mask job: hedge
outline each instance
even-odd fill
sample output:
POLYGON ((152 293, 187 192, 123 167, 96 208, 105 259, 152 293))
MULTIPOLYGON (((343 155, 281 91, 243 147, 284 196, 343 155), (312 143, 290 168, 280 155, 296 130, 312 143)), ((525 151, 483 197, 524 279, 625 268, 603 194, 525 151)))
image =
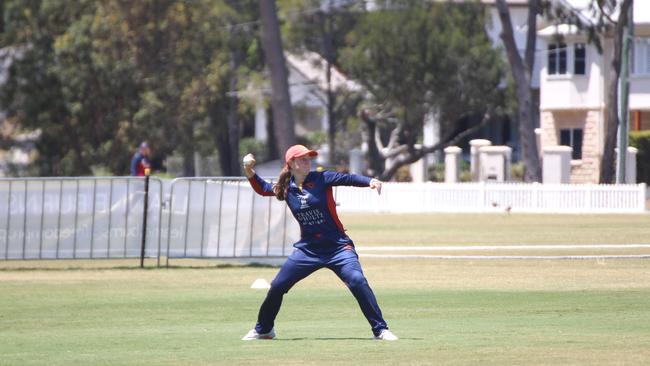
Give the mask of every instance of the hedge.
POLYGON ((630 132, 630 145, 638 149, 638 153, 636 158, 637 164, 637 182, 640 183, 645 182, 646 184, 650 184, 650 130, 646 130, 642 131, 630 132))

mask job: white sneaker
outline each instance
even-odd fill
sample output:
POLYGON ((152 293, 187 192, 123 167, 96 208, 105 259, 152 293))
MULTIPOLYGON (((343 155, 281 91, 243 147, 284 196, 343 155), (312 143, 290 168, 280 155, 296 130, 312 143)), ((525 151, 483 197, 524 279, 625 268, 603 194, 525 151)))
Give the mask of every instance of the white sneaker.
POLYGON ((376 335, 375 339, 379 340, 390 341, 395 341, 399 339, 396 335, 394 335, 391 331, 387 329, 383 329, 377 337, 376 335))
POLYGON ((274 329, 271 329, 268 333, 260 334, 253 328, 241 339, 247 341, 251 340, 266 339, 271 339, 275 338, 276 335, 274 329))

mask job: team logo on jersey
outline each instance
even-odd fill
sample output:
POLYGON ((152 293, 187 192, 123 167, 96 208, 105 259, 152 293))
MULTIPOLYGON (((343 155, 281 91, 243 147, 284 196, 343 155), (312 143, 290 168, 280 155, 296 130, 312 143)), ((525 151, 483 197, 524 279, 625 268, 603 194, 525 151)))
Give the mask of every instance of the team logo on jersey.
POLYGON ((309 208, 309 206, 307 202, 308 196, 308 194, 307 193, 303 193, 305 194, 299 196, 300 202, 300 209, 304 209, 309 208))

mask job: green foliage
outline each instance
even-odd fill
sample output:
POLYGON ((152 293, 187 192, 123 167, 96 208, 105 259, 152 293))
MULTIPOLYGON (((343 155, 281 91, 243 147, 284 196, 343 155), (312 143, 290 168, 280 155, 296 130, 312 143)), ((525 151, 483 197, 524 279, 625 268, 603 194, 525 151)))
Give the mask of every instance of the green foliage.
POLYGON ((637 183, 645 182, 646 184, 650 184, 650 131, 644 131, 630 132, 630 145, 638 149, 638 153, 636 158, 637 164, 637 183))
POLYGON ((270 156, 268 147, 265 141, 255 140, 257 139, 250 137, 240 139, 239 148, 239 155, 242 159, 246 154, 251 153, 255 156, 257 163, 262 163, 266 162, 270 160, 270 156))
POLYGON ((445 178, 445 164, 443 163, 438 163, 431 165, 428 169, 428 180, 434 182, 444 182, 445 178))
MULTIPOLYGON (((149 140, 157 161, 175 152, 184 158, 198 152, 205 156, 219 150, 219 156, 228 159, 230 149, 237 150, 229 135, 228 120, 249 121, 253 113, 251 103, 234 101, 233 91, 262 85, 262 52, 258 38, 259 1, 253 0, 106 0, 100 1, 6 0, 2 2, 4 31, 0 36, 0 47, 15 50, 8 80, 0 92, 0 107, 24 129, 40 129, 38 175, 89 175, 101 168, 102 174, 126 174, 132 152, 141 140, 149 140)), ((421 130, 420 117, 430 108, 438 109, 444 125, 453 126, 461 117, 483 113, 486 107, 500 103, 502 93, 497 86, 502 74, 499 54, 492 49, 483 29, 484 8, 476 4, 433 4, 423 1, 392 1, 393 9, 362 13, 356 1, 325 14, 321 9, 322 2, 315 0, 277 0, 287 48, 295 51, 305 49, 330 55, 333 63, 364 85, 378 102, 394 105, 412 140, 416 142, 421 130)), ((360 144, 360 123, 355 114, 367 95, 336 91, 334 113, 336 132, 336 163, 346 160, 347 151, 360 144)), ((309 145, 321 144, 322 135, 308 138, 309 145)))
POLYGON ((327 142, 327 135, 326 131, 318 130, 319 131, 315 131, 307 133, 304 137, 305 141, 305 146, 307 146, 311 148, 316 148, 327 142))
POLYGON ((397 171, 394 177, 394 181, 397 182, 412 182, 413 179, 410 172, 409 167, 410 166, 401 166, 397 171))
POLYGON ((338 65, 339 51, 345 47, 346 36, 355 26, 362 14, 359 2, 350 2, 346 3, 338 1, 336 5, 329 9, 327 1, 317 0, 278 0, 279 16, 285 20, 282 25, 282 33, 285 49, 292 51, 310 50, 325 55, 330 53, 332 64, 338 65))
MULTIPOLYGON (((436 182, 445 182, 445 164, 443 163, 432 164, 428 169, 428 177, 429 181, 436 182)), ((460 163, 459 182, 471 182, 472 180, 469 162, 463 160, 460 163)))
POLYGON ((3 108, 26 128, 42 130, 42 139, 38 142, 40 174, 45 175, 76 175, 91 174, 93 165, 104 165, 114 174, 126 173, 134 147, 142 140, 150 140, 154 155, 165 156, 178 148, 187 156, 194 152, 214 151, 215 136, 227 134, 225 115, 214 111, 227 110, 230 81, 237 73, 248 73, 247 63, 234 70, 230 64, 231 49, 241 48, 254 65, 257 61, 248 50, 255 45, 241 39, 228 29, 229 24, 240 22, 256 5, 256 1, 239 1, 229 5, 227 1, 142 0, 135 2, 81 0, 72 5, 63 1, 15 1, 5 1, 5 32, 2 37, 3 45, 19 50, 19 57, 14 58, 9 79, 0 96, 3 108))
POLYGON ((396 107, 399 117, 413 136, 419 134, 423 115, 431 109, 438 111, 443 125, 443 131, 456 128, 455 123, 463 117, 483 114, 488 108, 503 105, 504 92, 498 87, 504 75, 500 53, 493 48, 484 28, 486 13, 484 7, 477 3, 459 4, 406 1, 403 7, 396 6, 364 14, 355 29, 348 36, 349 46, 342 53, 342 63, 346 71, 365 86, 380 103, 387 103, 396 107))
MULTIPOLYGON (((329 271, 319 270, 288 292, 276 321, 277 341, 242 342, 240 338, 252 327, 266 291, 249 289, 255 278, 272 279, 279 269, 260 266, 215 265, 215 260, 186 262, 186 268, 136 270, 137 260, 113 261, 2 262, 0 274, 0 307, 2 311, 0 345, 4 365, 249 365, 256 364, 279 365, 338 365, 350 366, 415 365, 599 365, 606 364, 639 365, 646 364, 650 339, 650 293, 646 260, 527 261, 390 259, 362 258, 363 269, 389 326, 401 339, 395 343, 373 342, 371 331, 350 291, 329 271)), ((346 225, 358 246, 378 245, 368 238, 383 233, 385 246, 403 242, 404 226, 413 227, 435 241, 417 240, 414 245, 452 245, 474 234, 473 243, 532 243, 531 236, 542 244, 558 228, 582 241, 585 235, 596 242, 600 239, 583 228, 595 226, 578 215, 565 216, 540 229, 549 216, 529 215, 454 215, 366 215, 355 225, 346 225), (453 235, 438 236, 453 230, 453 235)), ((600 221, 608 227, 628 223, 629 230, 606 230, 620 240, 621 235, 638 238, 648 219, 644 215, 620 215, 600 221)))
POLYGON ((523 162, 519 162, 511 165, 511 180, 514 181, 523 181, 524 179, 524 174, 525 166, 523 162))
MULTIPOLYGON (((285 20, 282 25, 282 31, 284 46, 287 51, 299 54, 305 51, 317 52, 325 62, 329 61, 333 68, 342 69, 340 54, 346 45, 346 37, 354 28, 363 14, 363 4, 359 2, 332 2, 317 0, 278 0, 279 16, 285 20)), ((332 165, 346 165, 348 158, 348 151, 360 145, 360 128, 350 129, 349 124, 354 122, 360 104, 366 96, 342 89, 333 90, 333 110, 332 122, 336 132, 334 136, 335 156, 332 165)), ((322 131, 326 134, 321 142, 319 138, 298 139, 306 143, 319 145, 325 143, 329 143, 327 131, 322 131)))

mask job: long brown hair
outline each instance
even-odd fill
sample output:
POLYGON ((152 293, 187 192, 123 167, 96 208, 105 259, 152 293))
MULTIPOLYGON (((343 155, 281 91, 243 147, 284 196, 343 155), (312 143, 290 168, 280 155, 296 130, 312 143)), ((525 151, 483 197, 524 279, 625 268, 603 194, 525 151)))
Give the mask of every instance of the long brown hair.
POLYGON ((273 191, 275 195, 278 200, 283 201, 286 199, 288 188, 291 177, 291 172, 288 166, 286 164, 280 173, 278 178, 278 182, 273 186, 273 191))

